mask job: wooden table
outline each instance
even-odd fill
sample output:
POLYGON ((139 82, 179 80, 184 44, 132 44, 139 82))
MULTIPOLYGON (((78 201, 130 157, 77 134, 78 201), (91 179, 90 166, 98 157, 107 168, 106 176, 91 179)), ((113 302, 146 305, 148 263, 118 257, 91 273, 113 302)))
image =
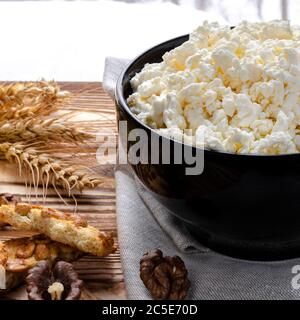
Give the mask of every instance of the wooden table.
MULTIPOLYGON (((73 263, 85 285, 85 289, 82 296, 83 299, 125 299, 126 295, 119 250, 116 253, 104 258, 100 258, 91 256, 86 256, 73 263)), ((76 198, 78 203, 77 212, 88 220, 90 224, 96 227, 100 230, 113 232, 117 243, 117 231, 116 222, 115 199, 114 176, 113 166, 102 166, 98 165, 94 156, 94 167, 103 177, 103 184, 96 189, 86 191, 82 194, 76 194, 76 198)), ((115 116, 115 108, 113 103, 103 90, 100 83, 61 83, 62 89, 68 90, 73 93, 75 97, 73 102, 68 108, 87 119, 91 117, 91 126, 99 128, 99 131, 108 129, 117 134, 115 116)), ((5 161, 0 161, 0 192, 9 192, 19 195, 26 201, 26 189, 23 182, 19 177, 15 166, 9 164, 5 161)), ((50 189, 46 201, 46 205, 64 211, 75 211, 74 200, 64 195, 64 199, 68 204, 67 208, 54 191, 50 189)), ((1 298, 16 299, 27 299, 27 295, 23 286, 18 289, 1 298)), ((29 234, 19 231, 0 231, 0 240, 23 236, 29 234)), ((84 147, 84 151, 80 156, 92 156, 97 147, 97 143, 93 142, 84 147)), ((42 198, 41 187, 35 195, 31 197, 31 203, 42 203, 42 198)), ((70 152, 73 151, 69 149, 62 152, 70 152)))

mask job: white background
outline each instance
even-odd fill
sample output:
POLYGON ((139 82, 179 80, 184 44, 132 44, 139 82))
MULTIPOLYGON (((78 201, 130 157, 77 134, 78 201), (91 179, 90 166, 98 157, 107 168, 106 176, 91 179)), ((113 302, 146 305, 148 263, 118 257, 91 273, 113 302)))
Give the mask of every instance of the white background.
MULTIPOLYGON (((144 50, 160 42, 176 36, 190 32, 205 20, 216 21, 233 24, 245 18, 252 20, 260 20, 256 8, 247 0, 226 0, 226 7, 224 1, 212 0, 212 6, 208 7, 206 13, 193 8, 193 0, 181 0, 183 6, 180 7, 170 3, 163 3, 129 4, 122 2, 106 0, 97 1, 0 1, 0 28, 1 32, 0 59, 0 80, 37 80, 41 78, 52 79, 59 81, 101 81, 102 77, 105 57, 110 56, 132 58, 144 50)), ((264 0, 264 14, 262 18, 267 20, 280 17, 279 0, 264 0)))

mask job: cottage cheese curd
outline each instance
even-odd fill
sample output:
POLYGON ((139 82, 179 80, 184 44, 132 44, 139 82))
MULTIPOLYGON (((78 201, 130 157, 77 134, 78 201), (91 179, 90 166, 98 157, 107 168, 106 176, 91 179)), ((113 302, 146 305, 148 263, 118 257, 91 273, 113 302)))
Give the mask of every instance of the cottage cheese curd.
POLYGON ((133 93, 128 99, 128 104, 139 119, 162 134, 177 139, 187 136, 185 141, 190 141, 198 146, 226 152, 254 154, 283 154, 300 152, 300 28, 291 26, 287 21, 273 21, 266 23, 242 23, 231 30, 229 26, 221 26, 217 23, 205 23, 194 31, 187 42, 164 55, 162 63, 146 64, 142 71, 134 76, 131 81, 133 93))

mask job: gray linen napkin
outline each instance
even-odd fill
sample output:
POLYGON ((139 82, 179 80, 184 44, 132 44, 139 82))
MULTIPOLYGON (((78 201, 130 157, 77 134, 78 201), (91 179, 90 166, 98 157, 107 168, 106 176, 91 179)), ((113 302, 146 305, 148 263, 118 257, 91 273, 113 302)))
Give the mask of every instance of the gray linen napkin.
MULTIPOLYGON (((202 246, 191 236, 179 220, 172 216, 169 211, 148 193, 127 166, 117 166, 115 174, 116 182, 116 194, 117 216, 119 243, 127 291, 129 299, 150 299, 149 295, 139 278, 139 262, 142 255, 149 250, 158 248, 168 255, 178 255, 185 261, 192 284, 188 298, 206 300, 246 300, 250 299, 265 300, 276 300, 299 299, 300 293, 297 289, 296 275, 292 273, 292 268, 296 265, 300 265, 300 259, 277 262, 256 262, 236 259, 216 253, 202 246)), ((106 59, 103 86, 113 99, 116 81, 122 70, 129 61, 110 57, 106 59)))

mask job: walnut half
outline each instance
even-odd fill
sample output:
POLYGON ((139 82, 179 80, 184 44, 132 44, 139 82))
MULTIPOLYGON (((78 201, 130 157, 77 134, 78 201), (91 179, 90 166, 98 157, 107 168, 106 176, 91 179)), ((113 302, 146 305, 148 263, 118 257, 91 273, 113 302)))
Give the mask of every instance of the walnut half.
POLYGON ((163 257, 163 253, 159 250, 155 250, 144 254, 144 255, 140 262, 140 276, 144 284, 149 291, 154 300, 182 300, 186 298, 188 290, 190 287, 190 282, 188 278, 188 273, 184 263, 178 256, 170 257, 169 256, 163 257))
POLYGON ((60 261, 53 265, 48 261, 40 261, 36 266, 29 271, 29 275, 26 277, 28 298, 31 300, 77 300, 80 298, 83 285, 82 281, 78 279, 78 275, 74 270, 71 264, 63 261, 60 261))

